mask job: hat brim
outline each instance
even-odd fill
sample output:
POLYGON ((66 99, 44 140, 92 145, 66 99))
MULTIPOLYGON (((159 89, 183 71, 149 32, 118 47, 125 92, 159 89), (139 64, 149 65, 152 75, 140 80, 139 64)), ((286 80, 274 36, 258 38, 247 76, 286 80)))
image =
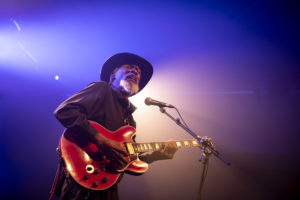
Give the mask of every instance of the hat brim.
POLYGON ((101 80, 107 82, 109 82, 111 73, 117 68, 120 67, 125 64, 134 64, 140 67, 141 71, 141 79, 139 85, 139 91, 141 91, 147 84, 150 80, 152 76, 153 72, 153 68, 151 64, 145 59, 137 55, 130 53, 119 53, 117 54, 112 56, 103 64, 101 72, 101 80))

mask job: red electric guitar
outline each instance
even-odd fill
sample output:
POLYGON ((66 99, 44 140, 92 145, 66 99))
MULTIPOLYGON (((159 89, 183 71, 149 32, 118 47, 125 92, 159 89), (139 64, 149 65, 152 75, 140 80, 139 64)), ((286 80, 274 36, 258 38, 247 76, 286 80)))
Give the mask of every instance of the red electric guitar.
MULTIPOLYGON (((114 132, 109 131, 97 123, 92 121, 89 121, 92 126, 96 128, 98 132, 107 138, 125 145, 129 154, 128 159, 128 163, 123 169, 115 169, 113 163, 101 153, 101 149, 95 144, 89 141, 86 141, 79 137, 76 137, 76 134, 71 134, 71 130, 66 129, 61 138, 59 148, 66 166, 66 168, 75 181, 85 188, 96 190, 101 190, 106 189, 116 183, 122 171, 138 174, 142 174, 148 170, 148 164, 140 160, 139 161, 138 153, 144 152, 161 150, 164 146, 164 142, 140 143, 136 143, 132 140, 136 130, 130 126, 124 126, 114 132)), ((173 141, 177 146, 178 148, 183 147, 201 146, 197 140, 184 140, 182 141, 173 141)))

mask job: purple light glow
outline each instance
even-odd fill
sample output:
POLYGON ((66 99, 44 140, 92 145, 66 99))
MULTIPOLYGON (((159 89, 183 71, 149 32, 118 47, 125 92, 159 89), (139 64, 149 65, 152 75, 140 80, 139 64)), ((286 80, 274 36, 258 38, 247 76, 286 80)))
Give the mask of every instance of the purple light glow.
MULTIPOLYGON (((287 4, 270 4, 266 1, 225 3, 219 1, 210 3, 191 1, 107 1, 103 2, 69 1, 57 2, 32 0, 19 2, 15 0, 6 2, 0 13, 0 64, 1 81, 0 92, 0 145, 1 155, 4 159, 1 171, 10 172, 0 176, 0 199, 7 199, 7 195, 16 195, 10 198, 46 199, 55 173, 57 161, 55 150, 63 128, 53 116, 53 111, 58 104, 93 81, 98 80, 102 64, 110 56, 119 52, 131 52, 143 56, 154 65, 154 75, 148 86, 131 100, 139 109, 133 114, 137 122, 138 142, 162 141, 191 138, 160 112, 157 108, 144 105, 144 98, 149 97, 167 102, 179 108, 190 127, 199 135, 211 137, 216 146, 233 165, 229 168, 211 156, 211 163, 204 189, 204 199, 254 199, 283 199, 296 193, 300 167, 296 161, 298 157, 299 125, 299 51, 298 29, 295 22, 293 9, 287 4), (3 181, 9 179, 8 183, 3 181)), ((122 199, 168 199, 196 199, 200 176, 201 165, 197 162, 201 152, 196 148, 180 149, 173 160, 152 163, 148 173, 140 177, 125 176, 120 185, 120 192, 122 199)))

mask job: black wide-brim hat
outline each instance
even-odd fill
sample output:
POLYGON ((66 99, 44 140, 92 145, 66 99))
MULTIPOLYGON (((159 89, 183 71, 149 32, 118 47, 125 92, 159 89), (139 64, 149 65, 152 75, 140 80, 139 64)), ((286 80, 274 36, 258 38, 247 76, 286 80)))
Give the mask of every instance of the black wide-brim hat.
POLYGON ((107 82, 109 82, 111 73, 115 70, 114 69, 118 68, 125 64, 134 64, 140 67, 141 71, 141 79, 139 85, 139 91, 141 91, 147 84, 150 80, 152 76, 153 72, 153 68, 151 64, 145 59, 137 55, 130 53, 119 53, 114 55, 107 59, 105 63, 103 64, 101 72, 101 80, 107 82))

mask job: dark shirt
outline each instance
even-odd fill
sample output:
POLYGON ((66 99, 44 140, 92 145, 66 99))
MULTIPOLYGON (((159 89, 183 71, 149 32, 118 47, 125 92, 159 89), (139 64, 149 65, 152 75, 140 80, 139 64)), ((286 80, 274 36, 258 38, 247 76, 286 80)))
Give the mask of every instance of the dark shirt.
MULTIPOLYGON (((110 131, 114 131, 125 125, 130 125, 136 128, 136 124, 132 116, 132 114, 136 108, 126 99, 120 94, 113 90, 109 83, 98 81, 87 86, 86 88, 72 96, 65 101, 56 109, 54 113, 56 117, 62 124, 65 128, 80 130, 83 136, 87 133, 87 137, 98 133, 97 130, 87 121, 90 120, 95 121, 110 131)), ((60 177, 62 184, 57 184, 58 188, 55 189, 55 193, 61 196, 62 199, 81 199, 88 197, 87 199, 96 199, 100 198, 104 200, 118 199, 117 185, 115 185, 106 190, 97 192, 87 190, 81 187, 66 173, 62 173, 60 177)))
POLYGON ((81 129, 86 130, 91 134, 97 134, 97 131, 91 126, 87 120, 91 120, 98 123, 110 131, 114 131, 125 125, 130 125, 136 128, 136 124, 131 114, 135 111, 136 107, 132 104, 120 94, 116 92, 112 89, 108 83, 100 81, 89 84, 86 88, 72 96, 65 101, 56 109, 54 113, 57 119, 67 128, 72 128, 76 127, 81 129))

